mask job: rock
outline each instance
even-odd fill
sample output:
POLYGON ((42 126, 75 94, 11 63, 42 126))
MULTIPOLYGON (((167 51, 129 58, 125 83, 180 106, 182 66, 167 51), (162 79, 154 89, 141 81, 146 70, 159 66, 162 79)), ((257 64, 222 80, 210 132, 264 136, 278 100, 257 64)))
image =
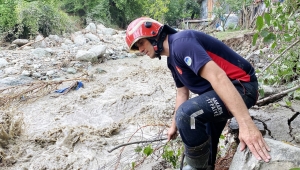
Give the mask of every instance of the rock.
POLYGON ((9 64, 8 63, 6 60, 7 59, 2 58, 0 58, 0 68, 4 67, 9 64))
POLYGON ((12 44, 15 44, 19 46, 22 46, 28 43, 30 41, 26 39, 17 39, 13 41, 12 44))
POLYGON ((127 56, 129 58, 137 58, 137 55, 134 53, 128 53, 127 56))
POLYGON ((74 36, 74 40, 73 40, 76 45, 82 45, 86 44, 86 39, 84 35, 83 34, 79 34, 74 36))
POLYGON ((107 35, 109 36, 117 34, 117 31, 111 28, 101 28, 101 30, 96 31, 100 34, 107 35))
POLYGON ((85 29, 86 32, 94 33, 94 35, 97 31, 97 28, 95 24, 94 23, 90 23, 85 29))
POLYGON ((4 73, 10 75, 18 74, 20 72, 20 68, 14 67, 8 67, 4 69, 4 73))
POLYGON ((33 49, 31 53, 35 58, 39 58, 48 57, 51 55, 52 50, 51 49, 39 48, 35 48, 37 49, 33 49))
POLYGON ((264 126, 266 130, 266 133, 264 137, 271 138, 275 140, 281 141, 285 141, 296 145, 295 141, 293 141, 293 137, 291 137, 290 133, 289 135, 290 129, 288 122, 294 114, 291 110, 287 108, 281 107, 273 108, 275 107, 270 106, 270 108, 255 110, 249 110, 250 113, 252 117, 255 117, 255 119, 259 120, 264 123, 264 126))
POLYGON ((85 37, 89 39, 91 41, 100 42, 100 38, 97 36, 91 33, 87 33, 86 35, 85 33, 85 37))
POLYGON ((7 46, 7 50, 14 50, 19 46, 15 44, 11 44, 11 46, 10 44, 8 48, 7 46))
POLYGON ((0 86, 1 84, 5 85, 14 86, 18 85, 25 84, 32 82, 33 80, 32 78, 25 76, 21 76, 17 77, 8 77, 1 79, 0 80, 0 86))
POLYGON ((238 148, 235 154, 231 164, 229 170, 262 170, 283 169, 283 168, 287 170, 292 168, 299 167, 300 167, 300 160, 299 162, 300 154, 300 148, 278 141, 266 138, 265 137, 266 143, 270 146, 271 150, 270 155, 271 155, 271 159, 269 163, 262 161, 257 160, 252 154, 249 149, 244 150, 246 151, 241 152, 240 150, 240 146, 238 146, 238 148))
POLYGON ((81 61, 88 61, 92 62, 92 63, 97 61, 98 59, 97 55, 94 53, 90 51, 80 50, 79 49, 76 55, 76 60, 81 61))
POLYGON ((48 38, 54 43, 55 43, 56 46, 62 43, 63 39, 62 41, 62 37, 61 39, 58 35, 49 35, 48 38))
POLYGON ((24 70, 21 74, 23 76, 25 76, 29 77, 33 74, 30 73, 32 72, 28 70, 24 70))
MULTIPOLYGON (((238 123, 237 122, 235 117, 234 117, 230 120, 229 127, 232 133, 238 133, 239 127, 238 123)), ((266 133, 266 129, 265 131, 263 123, 256 120, 254 120, 254 122, 255 124, 262 134, 263 135, 266 133)))
POLYGON ((290 125, 291 129, 291 136, 292 134, 296 142, 300 144, 300 113, 298 112, 294 115, 293 119, 294 118, 293 120, 292 118, 290 119, 291 121, 290 125))
POLYGON ((88 50, 90 52, 95 54, 97 58, 101 58, 102 57, 106 50, 106 46, 104 45, 98 45, 96 46, 95 46, 88 50))
POLYGON ((65 40, 64 38, 64 42, 66 45, 70 45, 73 44, 72 40, 71 40, 67 38, 65 40))
POLYGON ((35 43, 34 43, 30 46, 33 46, 35 48, 46 48, 47 46, 46 42, 45 41, 43 36, 42 35, 38 35, 35 39, 35 43))
POLYGON ((263 88, 264 93, 264 97, 270 96, 274 94, 275 93, 275 89, 273 87, 265 85, 261 85, 262 90, 263 88))
POLYGON ((67 73, 72 74, 76 74, 77 70, 74 68, 71 67, 67 69, 67 73))

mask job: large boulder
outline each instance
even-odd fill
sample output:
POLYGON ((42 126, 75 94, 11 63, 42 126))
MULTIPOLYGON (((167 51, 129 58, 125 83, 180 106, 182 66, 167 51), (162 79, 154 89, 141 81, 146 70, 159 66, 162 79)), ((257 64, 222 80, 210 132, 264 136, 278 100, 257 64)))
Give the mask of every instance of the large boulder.
POLYGON ((271 150, 270 154, 271 158, 270 162, 266 163, 267 162, 257 160, 252 154, 249 149, 245 149, 247 150, 241 152, 240 150, 240 146, 239 145, 237 151, 235 154, 230 167, 229 170, 278 170, 276 169, 288 170, 292 168, 300 167, 300 148, 293 146, 289 144, 274 140, 266 138, 265 137, 266 142, 270 146, 271 150))

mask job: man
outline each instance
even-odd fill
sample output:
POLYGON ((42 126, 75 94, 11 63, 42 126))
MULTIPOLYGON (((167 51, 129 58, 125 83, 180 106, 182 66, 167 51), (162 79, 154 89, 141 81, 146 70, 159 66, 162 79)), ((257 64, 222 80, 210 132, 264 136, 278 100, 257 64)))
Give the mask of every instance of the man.
POLYGON ((157 21, 147 17, 141 17, 131 22, 126 31, 126 42, 129 48, 133 50, 138 50, 151 58, 167 56, 167 60, 168 66, 172 73, 177 89, 175 109, 175 114, 170 128, 167 134, 169 140, 176 138, 178 130, 184 143, 185 151, 185 158, 188 165, 193 169, 205 169, 214 168, 219 138, 229 118, 235 117, 239 125, 239 137, 242 151, 247 146, 258 160, 263 160, 267 162, 271 159, 269 153, 270 149, 250 117, 248 109, 256 103, 258 86, 257 79, 255 75, 255 71, 251 64, 220 41, 204 33, 192 30, 187 30, 178 32, 167 25, 163 25, 157 21), (199 96, 189 99, 189 91, 198 94, 199 96))

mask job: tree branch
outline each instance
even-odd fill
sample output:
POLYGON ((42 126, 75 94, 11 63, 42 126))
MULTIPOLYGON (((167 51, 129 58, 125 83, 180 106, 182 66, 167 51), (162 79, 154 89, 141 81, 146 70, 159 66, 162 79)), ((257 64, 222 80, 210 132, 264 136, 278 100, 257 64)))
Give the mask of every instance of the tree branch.
POLYGON ((257 101, 256 105, 261 106, 265 105, 281 98, 290 92, 294 91, 300 88, 300 87, 299 83, 298 85, 294 87, 281 92, 276 94, 262 99, 257 101))
MULTIPOLYGON (((262 73, 263 72, 268 68, 278 59, 280 58, 278 57, 280 57, 287 52, 287 51, 298 43, 300 42, 300 39, 299 39, 296 41, 287 48, 278 56, 267 66, 260 72, 262 73)), ((257 75, 259 76, 262 74, 257 75)))
POLYGON ((127 143, 119 145, 110 150, 107 151, 110 153, 116 149, 120 148, 120 147, 134 144, 145 143, 150 143, 154 142, 159 141, 167 140, 167 138, 163 138, 159 139, 149 140, 143 141, 139 141, 127 143))

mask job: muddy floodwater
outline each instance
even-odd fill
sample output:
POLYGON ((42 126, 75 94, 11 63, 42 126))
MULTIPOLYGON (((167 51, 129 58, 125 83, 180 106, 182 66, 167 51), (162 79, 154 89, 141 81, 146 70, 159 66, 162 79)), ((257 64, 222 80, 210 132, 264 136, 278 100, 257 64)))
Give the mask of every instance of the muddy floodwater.
MULTIPOLYGON (((176 93, 171 74, 168 69, 166 63, 166 58, 159 59, 150 59, 146 56, 142 57, 120 59, 118 60, 110 60, 104 63, 95 65, 90 69, 100 69, 104 71, 91 75, 92 79, 88 81, 82 80, 84 87, 77 90, 72 90, 65 94, 58 94, 53 92, 33 102, 21 104, 20 108, 11 108, 1 114, 0 121, 7 125, 12 123, 16 130, 15 137, 11 137, 0 152, 3 156, 1 159, 1 169, 11 170, 16 169, 27 169, 31 170, 44 169, 58 170, 71 169, 129 169, 133 162, 136 164, 141 160, 141 155, 134 151, 136 147, 135 145, 117 149, 110 153, 107 151, 120 144, 137 141, 165 138, 167 127, 170 123, 174 105, 174 98, 176 93)), ((68 87, 68 83, 62 83, 59 88, 68 87)), ((152 144, 162 145, 163 141, 152 144)), ((142 162, 148 162, 145 158, 142 162)))
MULTIPOLYGON (((71 170, 75 169, 90 170, 128 170, 135 166, 137 170, 151 169, 151 163, 162 161, 163 148, 166 144, 166 133, 172 117, 175 101, 176 89, 170 72, 167 67, 165 56, 161 60, 144 57, 109 60, 103 63, 91 66, 89 77, 77 80, 83 83, 83 88, 73 89, 64 94, 54 92, 55 90, 69 87, 75 81, 64 81, 55 89, 32 102, 27 102, 26 98, 19 101, 17 107, 12 106, 0 112, 0 169, 9 170, 71 170), (149 146, 154 153, 147 157, 140 151, 149 146), (152 141, 156 141, 151 143, 136 143, 122 147, 117 147, 123 144, 141 141, 152 141)), ((252 108, 250 112, 256 124, 265 137, 299 146, 300 102, 292 102, 292 107, 287 107, 283 101, 265 106, 252 108)), ((42 94, 43 89, 39 89, 36 93, 42 94)), ((73 77, 80 77, 79 73, 73 77)), ((224 145, 222 139, 219 144, 224 145)))

